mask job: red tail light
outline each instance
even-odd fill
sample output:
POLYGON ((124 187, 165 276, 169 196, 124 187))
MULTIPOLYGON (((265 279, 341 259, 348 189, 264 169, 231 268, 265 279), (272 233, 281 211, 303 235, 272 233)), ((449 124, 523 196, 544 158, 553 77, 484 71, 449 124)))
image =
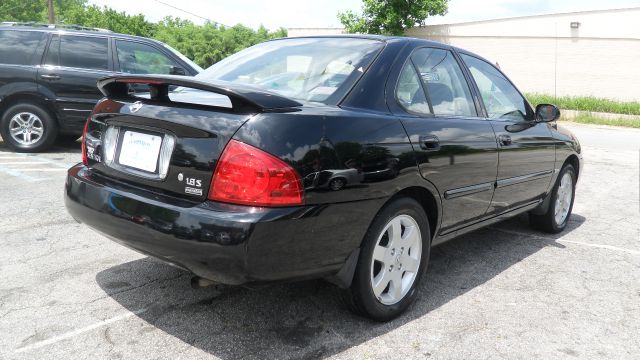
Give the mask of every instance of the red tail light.
POLYGON ((238 204, 260 206, 280 206, 301 205, 303 201, 302 181, 296 171, 288 164, 276 157, 254 147, 231 139, 220 158, 213 176, 208 197, 211 200, 238 204))
POLYGON ((82 136, 82 161, 85 166, 89 165, 88 164, 88 161, 86 149, 86 135, 88 128, 89 124, 91 121, 91 117, 89 117, 86 122, 84 128, 82 136))

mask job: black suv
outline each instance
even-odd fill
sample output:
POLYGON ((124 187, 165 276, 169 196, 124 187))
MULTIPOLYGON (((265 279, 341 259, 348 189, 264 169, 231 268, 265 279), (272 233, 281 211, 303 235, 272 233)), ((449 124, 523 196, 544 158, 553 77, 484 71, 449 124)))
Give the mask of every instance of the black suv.
POLYGON ((35 152, 44 150, 53 144, 56 138, 77 139, 82 132, 85 121, 99 99, 103 96, 96 86, 97 79, 118 74, 154 74, 195 75, 203 69, 164 43, 146 38, 113 33, 107 30, 71 26, 47 25, 40 26, 31 24, 1 23, 0 28, 0 132, 5 143, 16 151, 35 152))

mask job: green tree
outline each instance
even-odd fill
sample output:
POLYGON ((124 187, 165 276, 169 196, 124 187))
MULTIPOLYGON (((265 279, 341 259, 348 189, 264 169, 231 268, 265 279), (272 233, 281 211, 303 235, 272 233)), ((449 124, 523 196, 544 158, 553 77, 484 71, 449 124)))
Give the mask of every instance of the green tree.
POLYGON ((338 17, 348 33, 360 33, 394 35, 403 35, 406 29, 423 24, 425 19, 430 16, 447 14, 448 0, 363 0, 362 14, 357 14, 351 11, 339 12, 338 17))
POLYGON ((34 0, 2 0, 0 3, 0 21, 12 21, 19 22, 38 21, 42 21, 41 14, 46 13, 46 1, 34 0))
MULTIPOLYGON (((253 45, 270 39, 287 36, 287 31, 283 28, 270 32, 262 26, 257 31, 239 24, 232 27, 226 27, 211 23, 197 25, 190 21, 172 17, 167 17, 158 23, 151 23, 142 14, 132 15, 117 11, 106 6, 102 7, 88 4, 87 0, 54 0, 54 4, 57 23, 109 29, 115 32, 153 38, 166 43, 179 51, 205 68, 236 52, 253 45)), ((46 0, 0 0, 0 21, 36 22, 43 23, 48 22, 46 0)))
POLYGON ((108 29, 115 32, 146 37, 151 37, 155 34, 156 25, 147 21, 143 14, 133 15, 128 15, 123 12, 119 12, 113 9, 106 7, 101 8, 95 5, 88 6, 83 5, 81 6, 70 6, 63 10, 60 16, 61 22, 67 24, 74 24, 83 26, 108 29))

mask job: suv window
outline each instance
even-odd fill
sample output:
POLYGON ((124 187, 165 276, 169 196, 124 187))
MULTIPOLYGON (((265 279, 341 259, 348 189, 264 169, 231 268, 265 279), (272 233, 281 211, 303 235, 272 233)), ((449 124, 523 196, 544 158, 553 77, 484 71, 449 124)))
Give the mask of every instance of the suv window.
POLYGON ((477 115, 469 87, 461 69, 458 63, 451 52, 447 50, 432 48, 420 48, 412 54, 411 59, 418 70, 433 109, 433 113, 437 116, 459 116, 476 117, 477 115))
POLYGON ((514 120, 518 121, 528 119, 532 116, 525 100, 505 76, 492 65, 480 59, 462 53, 461 56, 468 67, 478 87, 489 118, 514 120))
POLYGON ((46 65, 102 70, 109 70, 108 61, 108 39, 101 37, 90 37, 70 35, 53 35, 45 61, 46 65))
POLYGON ((119 64, 122 72, 134 74, 171 74, 171 66, 178 66, 174 61, 152 46, 136 42, 116 40, 116 46, 119 64))
POLYGON ((4 31, 0 31, 0 63, 4 64, 25 65, 31 65, 33 60, 33 56, 38 48, 38 44, 44 37, 46 33, 34 31, 14 31, 6 30, 4 31))

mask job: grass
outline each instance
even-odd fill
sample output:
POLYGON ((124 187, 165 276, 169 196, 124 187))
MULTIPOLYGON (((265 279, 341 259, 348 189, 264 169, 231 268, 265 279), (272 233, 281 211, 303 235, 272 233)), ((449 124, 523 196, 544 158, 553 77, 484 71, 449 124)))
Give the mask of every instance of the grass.
POLYGON ((608 99, 592 97, 574 97, 568 96, 554 97, 550 95, 538 94, 526 94, 527 99, 534 105, 545 103, 553 104, 557 106, 561 109, 566 109, 596 112, 603 112, 632 115, 640 115, 640 102, 621 102, 608 99))
POLYGON ((596 117, 590 115, 584 114, 578 114, 575 118, 569 119, 560 119, 566 121, 587 124, 591 124, 604 125, 625 127, 636 128, 640 128, 640 118, 636 119, 607 119, 596 117))

